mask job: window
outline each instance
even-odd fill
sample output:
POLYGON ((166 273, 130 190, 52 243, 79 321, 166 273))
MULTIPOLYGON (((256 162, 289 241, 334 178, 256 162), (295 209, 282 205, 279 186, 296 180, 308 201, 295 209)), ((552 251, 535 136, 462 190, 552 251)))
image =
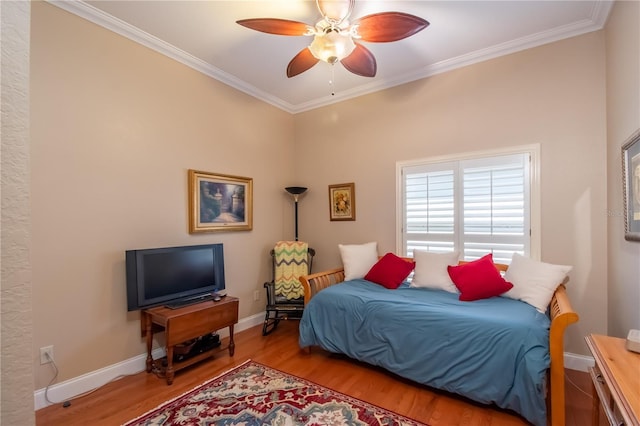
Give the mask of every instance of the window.
POLYGON ((532 233, 532 218, 539 218, 537 198, 537 157, 538 145, 514 150, 417 161, 398 164, 399 196, 400 225, 399 246, 404 255, 411 256, 414 248, 438 252, 460 251, 462 260, 473 260, 491 252, 496 262, 509 264, 514 252, 528 256, 538 257, 539 238, 537 233, 532 233))

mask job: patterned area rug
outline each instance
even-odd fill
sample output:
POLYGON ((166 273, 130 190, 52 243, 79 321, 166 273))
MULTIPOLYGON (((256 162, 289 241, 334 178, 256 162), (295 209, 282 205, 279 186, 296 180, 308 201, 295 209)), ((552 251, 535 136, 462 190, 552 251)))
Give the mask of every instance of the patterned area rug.
POLYGON ((259 425, 382 425, 389 426, 396 425, 417 426, 423 424, 382 408, 260 364, 251 360, 205 383, 177 398, 167 402, 148 413, 128 423, 124 426, 159 425, 242 425, 248 426, 259 425))

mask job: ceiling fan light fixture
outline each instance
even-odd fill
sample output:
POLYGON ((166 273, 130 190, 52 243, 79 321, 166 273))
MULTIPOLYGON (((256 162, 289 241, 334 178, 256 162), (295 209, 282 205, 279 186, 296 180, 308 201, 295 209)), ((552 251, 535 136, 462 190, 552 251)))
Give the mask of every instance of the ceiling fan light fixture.
POLYGON ((248 28, 266 33, 290 36, 314 36, 312 43, 298 52, 287 66, 286 75, 290 78, 308 70, 321 61, 331 64, 341 63, 347 71, 362 77, 375 77, 377 68, 376 60, 373 53, 358 41, 381 43, 398 41, 416 34, 428 26, 429 22, 420 17, 401 12, 383 12, 375 13, 359 18, 351 25, 348 21, 356 0, 315 0, 322 17, 314 26, 302 22, 273 18, 259 18, 238 20, 237 23, 248 28))
POLYGON ((354 4, 354 0, 316 0, 316 3, 319 10, 324 19, 328 22, 335 25, 340 23, 349 17, 353 9, 354 4))
POLYGON ((336 29, 332 29, 320 34, 316 34, 313 41, 309 47, 309 49, 314 57, 330 64, 334 64, 347 57, 352 53, 356 46, 349 32, 344 33, 336 29))

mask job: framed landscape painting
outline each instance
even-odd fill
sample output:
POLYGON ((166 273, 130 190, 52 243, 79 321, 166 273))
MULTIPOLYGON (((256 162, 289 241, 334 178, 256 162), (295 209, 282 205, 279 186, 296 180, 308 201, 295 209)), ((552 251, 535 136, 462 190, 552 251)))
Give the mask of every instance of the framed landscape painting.
POLYGON ((631 241, 640 241, 640 128, 627 141, 622 148, 623 182, 623 192, 625 216, 625 239, 631 241))
POLYGON ((344 184, 329 185, 330 221, 355 221, 355 183, 346 183, 344 184))
POLYGON ((188 170, 189 210, 189 233, 231 231, 252 230, 252 178, 212 173, 194 170, 188 170))

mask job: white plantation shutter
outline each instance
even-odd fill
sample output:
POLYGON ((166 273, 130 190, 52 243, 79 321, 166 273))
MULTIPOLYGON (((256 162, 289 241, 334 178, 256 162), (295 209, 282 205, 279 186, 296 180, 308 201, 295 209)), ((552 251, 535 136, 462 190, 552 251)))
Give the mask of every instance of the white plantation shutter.
POLYGON ((456 228, 454 204, 454 183, 456 176, 451 164, 437 164, 428 169, 422 166, 410 167, 405 170, 405 212, 406 248, 408 253, 412 253, 413 249, 424 249, 437 252, 452 252, 455 244, 455 232, 456 228))
POLYGON ((517 154, 478 160, 460 161, 460 172, 462 176, 462 210, 463 224, 462 241, 465 259, 476 259, 491 251, 495 262, 509 263, 514 252, 524 255, 529 253, 529 170, 529 155, 517 154))
POLYGON ((405 254, 411 256, 414 249, 424 249, 436 252, 448 252, 459 249, 464 260, 476 259, 488 253, 493 253, 494 261, 509 264, 514 251, 525 256, 530 254, 531 205, 530 200, 530 153, 522 153, 445 162, 416 164, 402 167, 402 195, 404 217, 402 238, 405 254))

